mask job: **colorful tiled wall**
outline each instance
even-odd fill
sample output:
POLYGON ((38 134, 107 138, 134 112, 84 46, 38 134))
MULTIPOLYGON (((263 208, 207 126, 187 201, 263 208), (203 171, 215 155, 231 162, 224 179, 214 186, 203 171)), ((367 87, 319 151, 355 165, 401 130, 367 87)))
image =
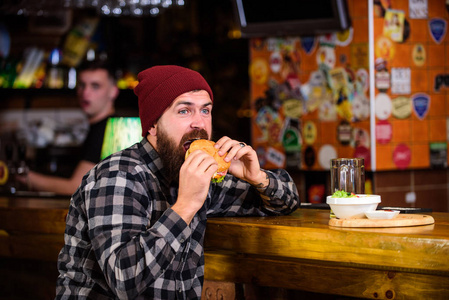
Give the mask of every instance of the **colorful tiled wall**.
POLYGON ((250 39, 250 61, 249 72, 251 81, 251 95, 254 112, 252 126, 252 143, 258 152, 263 167, 268 168, 284 167, 311 170, 329 169, 329 159, 336 157, 351 157, 356 156, 365 157, 369 165, 370 139, 369 103, 368 16, 368 1, 348 0, 348 7, 352 22, 350 30, 333 34, 305 37, 250 39))
POLYGON ((376 84, 375 92, 376 140, 376 170, 413 169, 447 166, 447 120, 449 115, 448 96, 448 87, 445 82, 449 71, 448 40, 447 33, 448 8, 445 0, 393 0, 389 1, 380 1, 374 5, 374 37, 376 84), (384 75, 390 81, 385 85, 381 82, 384 75))
POLYGON ((445 0, 347 0, 352 23, 352 30, 324 36, 250 39, 250 60, 251 96, 254 114, 252 125, 253 146, 257 149, 263 166, 267 168, 286 167, 307 170, 322 170, 328 168, 329 159, 335 157, 363 157, 368 170, 391 170, 447 167, 448 122, 449 114, 448 96, 449 84, 449 51, 447 33, 448 10, 445 0), (369 49, 374 49, 374 63, 370 66, 375 75, 373 89, 369 84, 369 49), (373 7, 373 42, 369 44, 369 6, 373 7), (375 153, 376 166, 371 166, 371 150, 375 153), (371 127, 371 114, 374 118, 371 127))

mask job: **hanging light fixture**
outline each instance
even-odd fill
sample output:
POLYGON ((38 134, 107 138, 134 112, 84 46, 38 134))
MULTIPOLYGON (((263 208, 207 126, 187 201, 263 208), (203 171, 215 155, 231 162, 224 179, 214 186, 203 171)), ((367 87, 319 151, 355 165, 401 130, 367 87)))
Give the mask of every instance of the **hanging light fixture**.
POLYGON ((32 0, 6 0, 0 2, 0 10, 6 14, 13 14, 31 16, 45 16, 49 13, 63 9, 96 9, 98 14, 108 16, 157 16, 163 11, 172 7, 181 7, 185 6, 185 0, 42 0, 38 1, 32 0))
POLYGON ((185 6, 185 0, 62 0, 66 2, 66 7, 71 8, 95 8, 99 14, 109 16, 137 16, 135 17, 144 16, 157 16, 164 10, 173 7, 181 7, 185 6))

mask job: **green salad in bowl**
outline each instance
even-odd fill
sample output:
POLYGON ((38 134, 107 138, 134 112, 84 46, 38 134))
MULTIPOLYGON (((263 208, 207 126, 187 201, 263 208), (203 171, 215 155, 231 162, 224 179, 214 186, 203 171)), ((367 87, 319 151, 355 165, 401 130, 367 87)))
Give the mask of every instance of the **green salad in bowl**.
POLYGON ((331 197, 334 198, 348 198, 359 197, 359 196, 353 193, 346 192, 342 190, 336 190, 331 197))
POLYGON ((331 219, 333 213, 338 219, 353 218, 366 218, 365 212, 370 211, 376 210, 377 206, 381 202, 380 195, 362 194, 349 193, 345 191, 341 190, 336 190, 331 196, 327 196, 326 203, 329 204, 331 211, 331 219))

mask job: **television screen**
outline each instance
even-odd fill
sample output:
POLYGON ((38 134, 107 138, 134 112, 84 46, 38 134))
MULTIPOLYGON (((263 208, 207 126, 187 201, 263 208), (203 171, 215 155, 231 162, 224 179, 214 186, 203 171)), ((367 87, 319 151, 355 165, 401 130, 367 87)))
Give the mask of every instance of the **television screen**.
POLYGON ((234 11, 238 21, 243 37, 291 36, 307 36, 344 30, 350 28, 350 20, 348 12, 346 0, 296 0, 298 1, 284 0, 271 1, 265 0, 233 0, 234 4, 234 11))
POLYGON ((104 137, 101 154, 101 160, 112 154, 128 147, 138 142, 142 139, 141 132, 141 123, 140 118, 136 117, 112 117, 108 118, 105 130, 104 137))

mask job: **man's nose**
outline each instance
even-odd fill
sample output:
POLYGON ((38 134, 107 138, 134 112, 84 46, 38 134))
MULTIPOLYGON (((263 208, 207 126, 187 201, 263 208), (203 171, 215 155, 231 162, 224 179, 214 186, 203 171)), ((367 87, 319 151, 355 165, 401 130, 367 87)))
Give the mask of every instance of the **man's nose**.
POLYGON ((196 113, 192 116, 192 120, 191 127, 196 128, 201 128, 201 129, 205 128, 205 121, 203 117, 200 113, 196 113))
POLYGON ((85 98, 85 96, 87 93, 87 88, 80 88, 82 87, 78 88, 78 95, 84 98, 85 98))

